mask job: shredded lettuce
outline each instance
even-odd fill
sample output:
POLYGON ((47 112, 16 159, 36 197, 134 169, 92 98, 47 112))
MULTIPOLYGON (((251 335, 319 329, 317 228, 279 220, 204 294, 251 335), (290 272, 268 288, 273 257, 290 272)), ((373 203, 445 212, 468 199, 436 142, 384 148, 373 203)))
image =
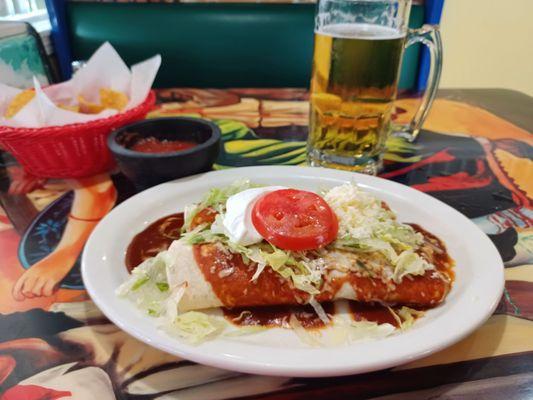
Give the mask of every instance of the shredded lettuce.
POLYGON ((377 339, 385 337, 390 335, 396 331, 395 327, 388 323, 379 324, 375 322, 367 321, 351 321, 348 330, 348 338, 350 342, 369 339, 377 339))
POLYGON ((158 317, 158 325, 169 334, 180 337, 192 344, 197 344, 223 331, 223 323, 204 313, 191 311, 182 314, 178 314, 178 305, 187 288, 186 284, 170 288, 166 278, 166 267, 169 260, 167 252, 163 251, 156 256, 147 260, 133 270, 130 278, 117 289, 117 294, 128 299, 133 302, 142 310, 152 317, 158 317))
POLYGON ((294 314, 289 318, 289 326, 302 342, 312 347, 334 346, 361 341, 380 339, 391 335, 396 332, 396 328, 392 325, 388 323, 379 324, 371 321, 354 321, 348 316, 336 316, 333 321, 332 329, 320 330, 306 330, 294 314))
POLYGON ((330 320, 327 314, 320 303, 312 296, 309 300, 309 304, 311 305, 318 316, 325 325, 329 324, 330 320))
POLYGON ((201 210, 198 204, 193 204, 185 206, 184 211, 184 223, 181 229, 181 234, 185 233, 189 229, 190 229, 192 221, 199 211, 201 210))
POLYGON ((417 317, 420 317, 424 315, 424 312, 413 309, 406 306, 402 306, 402 308, 398 310, 395 310, 390 307, 387 307, 390 312, 393 316, 397 322, 401 330, 405 330, 411 327, 415 321, 417 317))
POLYGON ((187 244, 192 245, 206 243, 211 243, 224 240, 223 236, 219 234, 215 233, 211 230, 205 225, 199 225, 190 231, 183 233, 179 240, 184 242, 187 244))
POLYGON ((395 219, 393 224, 387 223, 378 224, 375 229, 375 234, 378 239, 387 242, 396 247, 403 250, 408 250, 417 249, 423 241, 422 235, 414 230, 411 226, 397 222, 395 219))
POLYGON ((297 266, 298 262, 287 252, 273 246, 272 247, 273 252, 268 252, 261 250, 259 252, 260 256, 265 260, 267 264, 273 268, 274 270, 278 270, 283 267, 287 265, 293 265, 297 266))
POLYGON ((138 290, 141 287, 146 283, 149 282, 150 278, 148 276, 144 275, 137 279, 131 287, 131 290, 134 291, 138 290))
POLYGON ((206 208, 211 208, 220 213, 225 210, 225 204, 228 198, 235 194, 251 188, 259 187, 260 185, 252 184, 248 179, 240 179, 225 187, 219 188, 211 188, 200 202, 200 203, 187 206, 184 211, 184 224, 182 229, 182 233, 187 231, 190 229, 192 221, 198 212, 206 208))
POLYGON ((294 332, 302 342, 312 347, 318 347, 323 345, 320 339, 320 332, 317 332, 305 329, 301 323, 295 315, 291 314, 289 321, 289 325, 294 332))
POLYGON ((392 307, 388 306, 387 307, 388 311, 389 311, 397 323, 401 329, 402 321, 400 317, 395 311, 392 307))
POLYGON ((221 333, 225 327, 222 321, 218 321, 215 317, 207 315, 206 313, 194 311, 190 311, 179 315, 175 318, 174 322, 166 327, 167 332, 171 334, 176 335, 192 344, 198 344, 221 333))
POLYGON ((116 291, 117 295, 128 299, 136 304, 138 308, 153 316, 160 316, 164 311, 166 302, 169 296, 169 288, 166 273, 166 266, 172 262, 167 252, 163 251, 156 256, 145 261, 133 270, 130 276, 116 291))
POLYGON ((206 196, 202 200, 199 206, 200 209, 211 207, 218 211, 222 211, 228 198, 238 193, 251 188, 259 187, 259 185, 252 184, 249 180, 245 179, 241 179, 232 183, 228 186, 221 188, 214 188, 210 189, 206 196))
POLYGON ((322 276, 320 271, 312 270, 305 262, 297 260, 290 252, 279 249, 272 245, 270 245, 272 251, 268 251, 258 248, 258 246, 251 246, 247 248, 245 254, 247 258, 257 263, 259 266, 251 280, 256 280, 267 265, 271 268, 285 279, 290 279, 296 288, 312 295, 320 293, 319 288, 322 282, 322 276))
POLYGON ((407 275, 423 275, 425 271, 430 269, 434 269, 434 266, 426 261, 419 255, 410 250, 406 250, 399 255, 395 261, 395 266, 393 275, 393 279, 396 283, 401 282, 402 278, 407 275))
POLYGON ((397 313, 400 317, 402 321, 401 324, 401 329, 404 330, 410 328, 418 317, 422 317, 425 313, 422 311, 417 310, 404 306, 403 305, 401 309, 397 311, 397 313))
POLYGON ((164 308, 163 312, 159 315, 160 319, 159 324, 164 328, 173 324, 176 319, 178 315, 178 307, 180 302, 188 287, 187 283, 172 288, 164 304, 164 308))

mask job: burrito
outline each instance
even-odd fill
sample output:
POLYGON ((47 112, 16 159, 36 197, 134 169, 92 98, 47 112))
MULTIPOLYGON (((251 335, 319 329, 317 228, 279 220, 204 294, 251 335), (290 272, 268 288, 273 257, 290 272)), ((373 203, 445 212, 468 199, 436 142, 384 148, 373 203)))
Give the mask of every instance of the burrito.
POLYGON ((280 305, 314 304, 342 299, 429 308, 437 305, 444 300, 451 287, 453 276, 453 260, 448 256, 445 246, 438 238, 416 225, 400 223, 391 209, 384 203, 352 184, 345 184, 328 191, 321 196, 307 192, 277 187, 232 187, 220 192, 211 192, 204 201, 185 210, 185 223, 182 237, 172 243, 167 252, 166 278, 170 288, 183 287, 178 308, 182 312, 218 307, 235 308, 280 305))
MULTIPOLYGON (((311 298, 309 293, 294 287, 290 280, 282 279, 271 269, 265 269, 256 279, 252 279, 257 267, 257 263, 247 264, 243 262, 242 256, 229 253, 218 244, 188 245, 175 240, 167 252, 174 261, 167 267, 167 276, 170 287, 186 285, 187 287, 179 303, 179 310, 183 312, 217 307, 242 308, 259 306, 308 304, 311 298)), ((388 281, 382 277, 373 277, 362 271, 354 271, 358 267, 356 259, 350 260, 350 254, 328 254, 327 259, 332 261, 332 267, 335 258, 342 257, 357 267, 341 271, 331 268, 323 278, 324 282, 319 292, 313 297, 319 302, 324 302, 342 299, 389 304, 398 304, 426 308, 433 307, 442 302, 450 288, 450 279, 446 273, 438 270, 428 271, 423 274, 404 279, 399 283, 388 281)))
POLYGON ((397 328, 405 329, 423 313, 419 310, 435 307, 444 301, 453 283, 453 262, 439 238, 417 225, 400 222, 387 204, 350 182, 319 193, 277 186, 258 186, 246 181, 239 181, 227 187, 211 189, 199 203, 185 207, 184 212, 159 219, 134 237, 126 254, 126 266, 131 269, 131 275, 117 290, 117 294, 130 300, 149 315, 158 318, 161 329, 195 344, 229 330, 216 308, 223 308, 222 318, 234 322, 245 315, 252 333, 270 323, 252 316, 278 309, 282 327, 290 327, 304 342, 309 339, 304 329, 338 325, 347 339, 360 337, 362 333, 376 335, 390 334, 397 328), (349 306, 367 307, 371 312, 365 313, 360 310, 350 318, 336 315, 331 303, 341 299, 354 301, 349 306))

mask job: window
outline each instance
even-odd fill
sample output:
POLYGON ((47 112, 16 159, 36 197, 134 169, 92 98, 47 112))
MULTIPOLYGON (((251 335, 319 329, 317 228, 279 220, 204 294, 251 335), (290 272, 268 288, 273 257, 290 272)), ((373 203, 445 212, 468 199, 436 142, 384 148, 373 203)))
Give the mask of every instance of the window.
POLYGON ((36 30, 41 36, 47 53, 50 54, 52 50, 49 37, 51 27, 46 9, 45 0, 0 0, 0 21, 4 20, 13 21, 22 21, 31 23, 36 30))
POLYGON ((2 0, 0 3, 0 17, 11 20, 19 20, 34 17, 40 14, 46 13, 46 8, 44 0, 2 0))

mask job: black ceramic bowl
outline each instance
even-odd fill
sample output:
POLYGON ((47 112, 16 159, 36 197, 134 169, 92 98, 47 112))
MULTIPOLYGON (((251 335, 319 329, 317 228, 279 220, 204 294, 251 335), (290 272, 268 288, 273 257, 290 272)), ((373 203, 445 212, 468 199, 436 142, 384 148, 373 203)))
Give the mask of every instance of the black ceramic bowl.
POLYGON ((219 152, 221 136, 220 129, 213 123, 202 119, 186 117, 170 117, 168 118, 148 119, 125 126, 113 132, 108 138, 108 145, 120 169, 140 190, 160 183, 210 170, 219 152), (174 140, 191 141, 199 144, 191 148, 183 150, 161 153, 146 153, 132 150, 131 147, 139 140, 148 137, 153 137, 159 140, 174 140))

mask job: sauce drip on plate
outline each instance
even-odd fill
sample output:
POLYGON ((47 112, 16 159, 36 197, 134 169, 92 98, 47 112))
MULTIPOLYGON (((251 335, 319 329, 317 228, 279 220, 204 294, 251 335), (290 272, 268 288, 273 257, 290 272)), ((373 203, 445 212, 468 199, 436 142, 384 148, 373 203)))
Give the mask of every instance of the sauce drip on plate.
POLYGON ((136 235, 131 242, 128 247, 125 260, 126 266, 129 272, 148 258, 154 257, 158 252, 168 249, 173 240, 180 238, 180 231, 184 221, 184 217, 183 213, 177 213, 159 219, 151 224, 141 232, 136 235))
MULTIPOLYGON (((250 308, 224 308, 223 311, 226 319, 235 325, 242 326, 282 327, 286 328, 289 327, 289 319, 293 314, 305 329, 316 329, 325 327, 326 325, 318 316, 314 310, 310 305, 300 306, 290 306, 283 305, 279 306, 266 306, 250 308)), ((388 308, 378 303, 362 303, 354 301, 348 301, 350 315, 356 321, 366 321, 375 322, 379 324, 388 323, 398 328, 399 324, 388 308)), ((331 302, 321 303, 324 310, 331 318, 335 313, 335 303, 331 302)), ((398 309, 391 307, 395 311, 398 309)))
MULTIPOLYGON (((455 277, 454 270, 453 271, 454 262, 448 253, 445 245, 438 237, 431 233, 426 230, 417 224, 411 223, 412 228, 417 232, 422 234, 428 247, 432 249, 433 263, 438 270, 444 273, 453 281, 455 277)), ((423 252, 419 251, 420 255, 424 256, 423 252)))
POLYGON ((349 304, 351 314, 355 321, 368 321, 375 322, 379 324, 388 323, 396 327, 400 327, 396 319, 388 308, 378 303, 363 303, 352 301, 350 301, 349 304))
MULTIPOLYGON (((311 329, 324 327, 325 323, 319 318, 313 308, 309 305, 301 306, 266 306, 250 308, 243 308, 223 309, 226 319, 236 325, 241 326, 288 327, 291 315, 295 316, 304 328, 311 329)), ((322 303, 323 310, 329 315, 333 315, 335 311, 334 303, 322 303)))

